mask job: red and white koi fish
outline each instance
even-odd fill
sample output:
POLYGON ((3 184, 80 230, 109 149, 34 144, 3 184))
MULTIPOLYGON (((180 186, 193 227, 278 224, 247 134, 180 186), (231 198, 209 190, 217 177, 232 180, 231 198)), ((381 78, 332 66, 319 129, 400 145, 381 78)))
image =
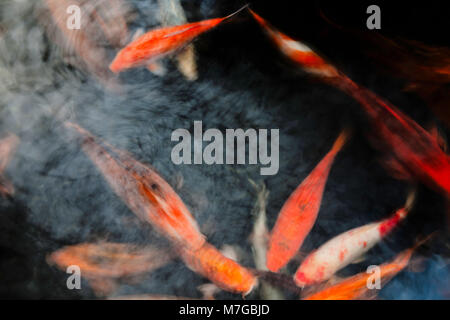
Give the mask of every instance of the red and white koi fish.
POLYGON ((175 26, 165 27, 152 30, 137 38, 120 51, 116 56, 110 66, 110 70, 116 73, 131 68, 146 65, 167 55, 175 52, 188 44, 201 34, 217 26, 221 23, 227 20, 248 6, 246 6, 233 13, 225 17, 206 20, 175 26))
POLYGON ((373 125, 375 134, 379 139, 383 148, 395 157, 395 170, 402 168, 404 175, 408 175, 441 192, 448 197, 450 196, 450 158, 441 149, 431 134, 424 129, 412 119, 392 105, 367 89, 358 85, 341 72, 302 43, 292 39, 274 28, 257 14, 251 11, 254 17, 281 51, 289 58, 306 71, 319 76, 324 81, 331 84, 345 92, 359 102, 366 112, 373 125))
MULTIPOLYGON (((362 299, 370 290, 367 285, 369 280, 374 276, 372 273, 363 272, 348 278, 323 290, 308 296, 303 300, 347 300, 362 299)), ((386 283, 401 271, 407 266, 416 247, 408 249, 400 253, 394 260, 389 263, 384 264, 380 266, 380 275, 382 282, 386 283)))
POLYGON ((99 169, 114 191, 138 217, 150 223, 160 233, 176 244, 194 249, 200 248, 205 241, 205 237, 199 230, 197 223, 183 202, 169 184, 152 169, 134 159, 126 152, 116 149, 97 138, 84 129, 74 123, 66 122, 67 127, 75 129, 82 136, 82 149, 99 169))
POLYGON ((13 195, 14 193, 14 187, 10 181, 3 177, 3 173, 7 166, 10 161, 12 155, 15 151, 19 143, 19 139, 16 135, 12 134, 7 134, 9 135, 0 140, 0 193, 2 196, 13 195))
POLYGON ((236 293, 240 293, 244 296, 250 293, 257 284, 257 278, 247 269, 231 259, 225 256, 213 246, 206 242, 201 248, 194 250, 185 247, 181 247, 179 251, 181 257, 188 267, 195 272, 200 274, 207 278, 216 285, 224 290, 236 293))
POLYGON ((414 199, 414 193, 411 193, 408 197, 405 206, 399 209, 390 217, 381 221, 368 224, 345 232, 335 237, 328 241, 319 248, 308 255, 297 270, 294 276, 294 280, 299 287, 302 287, 327 280, 333 276, 338 271, 351 263, 373 247, 395 228, 407 215, 411 209, 414 199))
POLYGON ((331 167, 337 154, 341 149, 345 143, 348 137, 348 131, 343 131, 336 140, 332 148, 319 163, 308 176, 296 189, 291 195, 283 206, 270 236, 267 257, 267 268, 271 271, 275 272, 284 267, 300 248, 304 240, 312 228, 316 220, 320 207, 324 190, 331 167))

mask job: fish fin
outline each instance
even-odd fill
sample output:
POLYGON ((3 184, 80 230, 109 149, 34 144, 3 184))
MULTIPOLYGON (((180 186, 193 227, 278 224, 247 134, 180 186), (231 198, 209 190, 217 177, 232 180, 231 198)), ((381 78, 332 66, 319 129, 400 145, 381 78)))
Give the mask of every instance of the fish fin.
POLYGON ((223 245, 220 251, 224 256, 232 260, 237 262, 239 259, 239 255, 236 248, 234 246, 230 245, 223 245))
POLYGON ((368 257, 364 254, 361 255, 351 262, 351 264, 358 264, 366 260, 367 258, 368 257))
POLYGON ((131 39, 131 41, 134 41, 142 35, 144 34, 144 29, 142 28, 138 28, 133 35, 131 39))
POLYGON ((147 69, 154 74, 158 76, 164 76, 166 73, 166 69, 164 65, 160 62, 154 61, 147 63, 147 69))
POLYGON ((177 65, 178 69, 188 81, 194 81, 198 79, 197 65, 196 63, 195 50, 193 44, 190 44, 184 48, 176 55, 177 65))
POLYGON ((107 296, 112 294, 116 289, 118 285, 118 284, 114 279, 106 278, 92 278, 94 279, 89 279, 89 284, 93 290, 97 297, 98 296, 107 296))
POLYGON ((409 272, 420 273, 425 271, 426 269, 426 265, 425 263, 427 259, 425 257, 421 256, 417 257, 414 257, 409 263, 407 267, 407 269, 409 272))
POLYGON ((410 189, 407 196, 404 207, 407 210, 405 211, 410 211, 414 205, 416 199, 417 189, 418 188, 414 187, 410 189))
POLYGON ((202 296, 203 300, 215 300, 214 294, 215 294, 222 290, 214 284, 212 283, 208 283, 200 285, 196 288, 202 293, 203 297, 202 296))
POLYGON ((327 285, 334 285, 344 280, 344 278, 336 275, 334 275, 327 281, 327 285))

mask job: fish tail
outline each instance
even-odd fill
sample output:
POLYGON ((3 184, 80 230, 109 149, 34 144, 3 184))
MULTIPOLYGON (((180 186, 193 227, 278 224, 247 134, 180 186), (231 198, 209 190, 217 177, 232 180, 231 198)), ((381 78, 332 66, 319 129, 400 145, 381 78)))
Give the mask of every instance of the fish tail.
POLYGON ((223 18, 223 20, 226 20, 236 15, 245 9, 249 7, 249 3, 248 3, 236 11, 223 18))
POLYGON ((409 192, 406 199, 404 207, 406 211, 410 211, 413 207, 415 203, 417 191, 417 190, 416 186, 409 191, 409 192))
POLYGON ((398 265, 403 269, 409 262, 410 261, 413 254, 417 249, 419 247, 423 245, 427 242, 429 241, 436 235, 437 231, 434 232, 418 240, 417 241, 411 248, 405 250, 397 256, 397 257, 394 261, 394 263, 398 265))
POLYGON ((351 135, 351 129, 347 128, 343 129, 345 130, 342 130, 338 137, 335 141, 332 147, 331 151, 334 153, 336 153, 340 151, 350 137, 351 135))

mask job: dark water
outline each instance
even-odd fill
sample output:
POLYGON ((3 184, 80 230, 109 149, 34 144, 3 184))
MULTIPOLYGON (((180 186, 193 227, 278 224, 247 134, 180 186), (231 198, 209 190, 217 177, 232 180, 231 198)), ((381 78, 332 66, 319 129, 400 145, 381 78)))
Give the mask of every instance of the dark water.
MULTIPOLYGON (((141 222, 112 191, 99 172, 62 125, 62 120, 71 120, 117 147, 128 151, 141 161, 152 165, 174 187, 182 176, 183 184, 176 190, 193 214, 210 242, 216 246, 233 245, 241 251, 240 264, 253 267, 249 238, 253 225, 252 208, 256 198, 248 179, 264 182, 270 192, 267 209, 268 221, 271 228, 284 201, 329 149, 342 127, 353 126, 353 137, 336 159, 327 184, 318 220, 301 249, 308 252, 341 232, 385 217, 404 203, 409 186, 389 176, 379 163, 380 154, 368 144, 366 120, 353 100, 336 90, 309 78, 297 70, 277 53, 256 24, 245 14, 234 21, 201 36, 196 42, 199 80, 187 82, 169 61, 167 76, 157 77, 143 68, 133 69, 118 76, 124 92, 119 94, 110 91, 88 74, 62 57, 61 51, 48 36, 42 22, 52 18, 45 15, 38 21, 36 12, 45 8, 40 1, 2 0, 0 7, 0 133, 13 132, 22 140, 6 171, 17 191, 13 199, 0 199, 0 296, 4 298, 46 299, 51 298, 92 298, 96 296, 84 280, 81 290, 68 290, 65 285, 68 274, 46 264, 45 255, 66 245, 104 240, 126 243, 168 245, 151 227, 141 222), (260 176, 258 165, 175 165, 170 161, 172 131, 178 128, 192 129, 194 120, 202 120, 204 128, 253 128, 280 129, 280 169, 276 176, 260 176)), ((251 6, 287 34, 304 39, 327 56, 357 81, 388 99, 424 126, 436 119, 424 102, 414 95, 403 91, 404 82, 383 72, 363 53, 364 43, 324 22, 318 13, 320 8, 338 23, 350 28, 364 28, 366 15, 363 4, 345 7, 329 2, 292 4, 287 1, 266 2, 254 1, 251 6)), ((368 265, 382 263, 413 244, 418 237, 439 230, 439 235, 416 254, 425 258, 419 271, 406 270, 393 279, 380 293, 380 299, 446 299, 449 291, 448 242, 444 199, 421 185, 415 209, 404 223, 384 241, 370 251, 364 261, 344 269, 341 276, 364 271, 368 265)), ((434 2, 414 8, 400 3, 383 6, 383 31, 387 35, 420 40, 432 45, 450 45, 445 37, 446 16, 434 2)), ((207 282, 177 260, 145 276, 137 284, 122 283, 115 294, 161 294, 200 298, 197 286, 207 282)), ((182 1, 188 20, 193 21, 226 15, 246 3, 239 1, 182 1)), ((129 1, 137 16, 129 26, 131 32, 140 27, 147 29, 158 25, 156 1, 129 1)), ((216 298, 240 299, 239 295, 220 292, 216 298)), ((293 274, 297 266, 292 262, 285 272, 293 274)), ((107 47, 108 58, 113 59, 116 50, 107 47)), ((256 291, 247 298, 258 299, 256 291)))

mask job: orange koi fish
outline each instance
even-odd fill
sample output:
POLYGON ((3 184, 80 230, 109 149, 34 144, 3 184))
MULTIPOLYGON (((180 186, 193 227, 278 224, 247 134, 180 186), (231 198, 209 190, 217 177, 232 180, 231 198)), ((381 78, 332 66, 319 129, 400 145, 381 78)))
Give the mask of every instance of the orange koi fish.
POLYGON ((66 122, 66 126, 74 129, 82 136, 82 149, 99 169, 114 191, 138 217, 150 223, 160 233, 176 244, 188 247, 192 249, 199 249, 205 241, 205 237, 201 233, 195 220, 181 199, 165 180, 149 167, 135 160, 127 153, 102 142, 84 129, 73 123, 66 122))
POLYGON ((388 102, 379 97, 370 91, 358 85, 315 53, 308 47, 303 44, 288 37, 275 29, 259 16, 251 11, 254 17, 283 53, 306 71, 320 76, 322 80, 331 84, 342 90, 360 103, 369 117, 374 127, 374 132, 381 142, 380 146, 396 157, 392 162, 396 171, 401 168, 404 175, 418 180, 449 197, 450 193, 450 159, 441 149, 431 134, 410 118, 388 102))
POLYGON ((267 268, 271 271, 276 272, 281 268, 286 265, 300 248, 304 240, 312 228, 316 220, 321 204, 323 193, 330 170, 336 156, 347 140, 348 133, 344 130, 336 140, 332 148, 312 171, 291 195, 283 206, 271 234, 269 241, 269 248, 267 254, 267 268))
POLYGON ((13 195, 14 193, 14 187, 9 180, 3 177, 3 173, 7 166, 10 160, 12 155, 15 151, 19 143, 19 139, 16 135, 12 134, 8 134, 8 136, 0 140, 0 193, 2 196, 13 195))
POLYGON ((345 232, 333 238, 307 256, 295 273, 294 280, 299 287, 302 287, 327 280, 333 276, 337 271, 345 267, 376 245, 380 241, 396 227, 407 215, 411 209, 414 198, 414 192, 408 196, 405 206, 399 209, 390 217, 379 222, 371 223, 345 232))
POLYGON ((109 277, 118 278, 140 273, 149 272, 165 265, 174 257, 170 251, 158 249, 154 247, 143 247, 122 243, 116 243, 103 242, 99 243, 84 243, 65 247, 54 252, 47 257, 47 261, 51 264, 55 264, 59 267, 64 270, 71 265, 78 265, 82 271, 83 275, 89 278, 100 277, 109 277))
POLYGON ((182 259, 191 270, 202 275, 224 290, 236 293, 240 293, 244 296, 250 293, 257 284, 257 279, 250 271, 231 259, 227 258, 213 246, 206 242, 201 248, 194 250, 185 247, 181 247, 179 251, 182 259))
POLYGON ((116 56, 110 65, 110 70, 116 73, 131 68, 146 65, 167 55, 175 52, 188 44, 201 34, 215 27, 224 21, 227 20, 248 6, 245 6, 234 13, 222 18, 217 18, 175 26, 164 27, 152 30, 137 38, 120 51, 116 56))
MULTIPOLYGON (((368 287, 368 282, 374 275, 371 273, 363 272, 348 278, 319 292, 313 294, 305 298, 304 300, 350 300, 363 298, 370 290, 368 287)), ((380 276, 382 281, 387 282, 407 266, 416 247, 401 252, 392 262, 384 264, 380 266, 380 276)))

